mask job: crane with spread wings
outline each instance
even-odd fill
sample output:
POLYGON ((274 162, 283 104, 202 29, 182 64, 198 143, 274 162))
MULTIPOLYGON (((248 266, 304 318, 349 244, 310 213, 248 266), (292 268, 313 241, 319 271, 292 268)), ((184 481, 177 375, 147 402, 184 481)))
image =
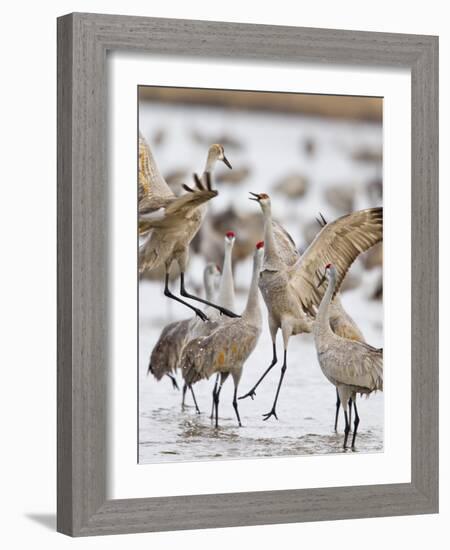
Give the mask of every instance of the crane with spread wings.
POLYGON ((325 225, 302 256, 300 256, 291 237, 280 227, 273 224, 270 197, 264 193, 259 194, 251 193, 251 199, 257 201, 261 207, 264 219, 264 260, 259 281, 259 286, 267 307, 269 316, 269 326, 273 348, 272 362, 252 389, 240 398, 254 397, 256 388, 277 363, 276 344, 276 336, 279 329, 282 333, 284 352, 284 359, 272 409, 264 415, 264 421, 273 416, 277 418, 276 407, 280 391, 287 367, 287 354, 289 338, 293 335, 312 332, 318 307, 324 295, 324 289, 317 286, 323 266, 332 262, 336 269, 336 282, 333 299, 337 293, 348 270, 358 255, 382 240, 383 232, 383 208, 371 208, 351 213, 325 225), (279 245, 281 232, 283 246, 279 245))
POLYGON ((190 244, 201 226, 206 212, 207 202, 218 195, 218 191, 211 187, 211 172, 217 160, 221 160, 231 168, 221 145, 215 144, 209 148, 205 169, 201 177, 194 174, 195 188, 183 185, 186 194, 176 197, 160 173, 150 148, 142 135, 139 138, 139 234, 144 239, 139 249, 139 273, 153 269, 161 265, 165 266, 165 280, 164 295, 190 308, 203 320, 207 320, 206 314, 170 291, 169 284, 170 268, 173 262, 177 262, 180 270, 180 292, 181 296, 203 303, 218 310, 229 317, 237 317, 237 315, 226 308, 191 294, 185 288, 185 273, 188 261, 190 244))

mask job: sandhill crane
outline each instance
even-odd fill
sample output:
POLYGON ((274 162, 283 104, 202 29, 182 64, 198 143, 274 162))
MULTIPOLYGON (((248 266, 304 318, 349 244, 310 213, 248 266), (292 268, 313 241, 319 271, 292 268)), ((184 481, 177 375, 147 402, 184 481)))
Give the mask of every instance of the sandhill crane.
MULTIPOLYGON (((228 309, 234 312, 235 306, 235 292, 232 263, 232 257, 235 240, 235 232, 229 231, 225 234, 224 251, 224 256, 222 270, 222 274, 220 281, 218 296, 216 301, 219 305, 228 309)), ((212 312, 206 311, 212 321, 205 323, 194 332, 193 337, 197 337, 205 335, 212 331, 217 326, 218 316, 218 311, 212 312)), ((218 372, 213 390, 213 395, 212 408, 210 418, 213 419, 214 409, 214 396, 219 384, 220 375, 218 372)))
POLYGON ((179 197, 175 196, 160 174, 150 148, 141 135, 139 141, 139 231, 141 235, 149 234, 139 250, 139 271, 150 270, 164 264, 165 269, 165 282, 164 295, 190 308, 203 320, 208 319, 204 313, 170 291, 169 286, 169 273, 172 262, 176 261, 180 269, 180 292, 181 296, 195 300, 220 310, 225 315, 236 317, 234 313, 211 302, 190 294, 185 288, 184 275, 188 259, 190 243, 201 226, 206 210, 206 203, 219 193, 211 188, 210 173, 218 159, 231 168, 221 145, 215 144, 209 148, 205 169, 201 179, 194 175, 197 189, 182 185, 189 192, 179 197))
MULTIPOLYGON (((196 317, 169 323, 162 331, 160 336, 151 353, 147 374, 151 373, 159 382, 165 375, 171 379, 174 388, 179 389, 176 379, 174 375, 179 367, 179 363, 184 346, 188 339, 190 334, 200 322, 196 317)), ((206 297, 209 301, 215 299, 217 293, 217 289, 220 273, 220 269, 214 264, 207 264, 204 271, 204 281, 206 297)), ((193 390, 190 388, 197 411, 200 413, 193 390)), ((185 396, 187 387, 183 387, 182 407, 184 407, 185 396)))
MULTIPOLYGON (((222 320, 217 311, 206 307, 206 312, 210 318, 205 324, 196 317, 187 319, 168 324, 163 330, 151 354, 148 370, 159 380, 165 375, 171 379, 174 387, 178 388, 174 374, 179 367, 181 355, 185 345, 190 339, 205 335, 215 329, 222 320)), ((207 264, 204 271, 204 283, 207 301, 216 300, 219 305, 234 308, 235 295, 231 259, 235 236, 234 232, 227 232, 224 238, 224 246, 225 250, 222 270, 214 263, 207 264)), ((185 396, 188 386, 184 383, 182 394, 182 407, 184 406, 185 396)), ((195 397, 192 387, 190 388, 197 412, 200 412, 195 397)))
POLYGON ((372 208, 355 212, 337 219, 323 227, 306 251, 298 260, 291 264, 295 246, 288 234, 281 247, 277 241, 272 219, 270 198, 266 193, 258 194, 251 193, 251 199, 259 202, 264 218, 264 260, 260 277, 259 285, 269 313, 269 326, 273 348, 272 362, 251 390, 240 398, 254 397, 256 388, 277 362, 276 345, 276 334, 281 328, 284 348, 284 359, 272 409, 262 417, 266 420, 273 416, 277 418, 276 407, 280 390, 287 367, 287 354, 288 342, 291 335, 312 331, 316 310, 323 295, 323 289, 317 288, 316 282, 318 270, 329 261, 336 265, 338 274, 336 288, 337 292, 348 270, 356 257, 382 239, 382 208, 372 208))
POLYGON ((219 397, 223 384, 231 373, 234 384, 233 405, 239 425, 241 424, 237 400, 237 391, 244 364, 254 349, 260 336, 262 320, 259 302, 258 289, 258 280, 262 262, 264 242, 258 242, 254 255, 252 277, 246 307, 240 319, 226 319, 213 331, 209 335, 191 340, 184 348, 181 361, 183 376, 189 386, 204 378, 208 378, 215 373, 220 373, 220 384, 214 393, 215 415, 215 424, 218 428, 218 419, 219 397))
MULTIPOLYGON (((330 327, 335 334, 344 338, 357 341, 362 343, 366 343, 364 336, 354 320, 352 318, 345 310, 341 302, 339 294, 336 294, 329 307, 329 315, 330 327)), ((337 427, 340 405, 340 399, 338 390, 336 388, 336 409, 335 416, 334 431, 337 431, 337 427)), ((328 223, 321 212, 316 219, 322 229, 328 223)), ((352 402, 351 397, 348 402, 349 412, 349 424, 351 424, 352 402)))
POLYGON ((319 283, 319 287, 328 276, 328 287, 320 304, 313 330, 315 344, 319 362, 322 371, 325 376, 337 389, 344 410, 345 424, 344 449, 346 448, 350 425, 347 413, 347 402, 352 399, 355 416, 352 443, 354 449, 357 430, 360 420, 356 404, 356 393, 368 394, 378 390, 383 390, 383 349, 376 349, 367 344, 344 338, 335 334, 330 328, 330 303, 336 290, 339 274, 335 266, 329 263, 325 268, 325 274, 319 283))

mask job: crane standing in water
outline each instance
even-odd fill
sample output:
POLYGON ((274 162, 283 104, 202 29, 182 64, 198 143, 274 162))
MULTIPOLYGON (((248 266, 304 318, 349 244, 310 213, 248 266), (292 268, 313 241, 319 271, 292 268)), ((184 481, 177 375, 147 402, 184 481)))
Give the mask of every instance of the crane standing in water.
MULTIPOLYGON (((182 320, 171 323, 165 327, 151 353, 148 370, 159 382, 165 374, 171 379, 174 387, 179 389, 174 375, 180 366, 180 359, 185 345, 190 339, 206 334, 216 328, 223 319, 215 309, 206 308, 206 312, 211 319, 205 323, 201 322, 197 317, 182 320)), ((226 307, 233 307, 235 298, 231 256, 236 235, 231 231, 226 233, 224 240, 224 258, 222 271, 213 263, 207 264, 204 271, 204 283, 207 301, 217 300, 219 305, 226 307)), ((188 386, 184 382, 182 393, 182 407, 184 407, 186 393, 188 386)), ((198 413, 200 412, 192 386, 190 389, 198 413)))
MULTIPOLYGON (((287 353, 289 337, 296 334, 312 332, 316 311, 323 295, 323 289, 317 287, 317 279, 320 268, 328 262, 333 262, 337 269, 337 278, 335 292, 337 292, 350 266, 360 253, 365 251, 382 239, 382 208, 372 208, 355 212, 325 225, 303 255, 293 264, 288 263, 292 258, 291 254, 278 246, 273 224, 270 199, 268 194, 252 194, 251 198, 259 203, 264 217, 264 260, 260 276, 259 285, 269 313, 269 326, 273 348, 272 362, 251 390, 240 398, 254 397, 256 388, 277 362, 276 345, 276 335, 280 328, 282 333, 284 350, 284 359, 272 409, 264 415, 264 421, 273 416, 277 418, 276 407, 280 391, 287 367, 287 353)), ((295 245, 289 236, 291 245, 295 250, 295 245)))
POLYGON ((367 344, 344 338, 335 334, 330 327, 330 304, 336 289, 338 277, 338 272, 332 264, 327 264, 325 268, 325 274, 319 283, 319 287, 328 277, 328 286, 324 296, 321 301, 313 331, 317 354, 320 366, 324 375, 337 389, 344 412, 345 422, 345 433, 343 447, 346 448, 350 426, 347 410, 347 403, 351 397, 355 415, 352 443, 354 449, 357 431, 360 420, 356 404, 356 393, 367 395, 378 390, 383 390, 383 351, 367 344))
MULTIPOLYGON (((174 388, 179 389, 175 376, 180 364, 180 358, 184 347, 189 338, 189 335, 201 321, 196 317, 173 322, 164 327, 159 338, 152 351, 150 358, 147 374, 151 373, 159 382, 165 376, 170 378, 174 388)), ((220 269, 214 264, 209 264, 205 267, 204 274, 204 282, 206 297, 209 301, 215 299, 220 275, 220 269)), ((196 411, 200 413, 193 389, 190 387, 196 411)), ((184 408, 186 390, 187 386, 183 385, 182 408, 184 408)))
POLYGON ((208 335, 191 340, 184 348, 181 361, 183 376, 187 384, 191 385, 201 379, 208 378, 215 373, 220 373, 220 383, 214 394, 215 416, 215 424, 218 428, 218 420, 219 398, 222 386, 231 373, 234 384, 233 405, 239 426, 242 426, 238 408, 237 391, 244 364, 256 346, 261 332, 262 317, 259 303, 258 288, 258 280, 262 262, 264 242, 259 242, 254 253, 252 277, 246 307, 240 318, 224 320, 219 326, 208 335))
MULTIPOLYGON (((336 294, 329 307, 329 316, 330 326, 333 332, 339 336, 345 338, 363 343, 366 343, 364 336, 356 323, 344 308, 341 302, 339 294, 336 294)), ((338 390, 336 388, 336 407, 334 427, 334 431, 336 432, 337 428, 340 406, 341 403, 338 390)), ((316 218, 316 219, 322 229, 328 223, 320 212, 320 218, 316 218)), ((349 423, 351 426, 352 399, 350 398, 348 402, 349 414, 349 423)))

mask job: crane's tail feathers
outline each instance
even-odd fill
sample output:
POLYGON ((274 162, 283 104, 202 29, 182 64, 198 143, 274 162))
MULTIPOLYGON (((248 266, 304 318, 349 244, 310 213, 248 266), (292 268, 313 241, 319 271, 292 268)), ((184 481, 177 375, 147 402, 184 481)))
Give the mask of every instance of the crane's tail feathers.
POLYGON ((182 367, 183 378, 188 386, 189 386, 199 381, 202 377, 198 371, 195 367, 195 361, 193 357, 189 356, 185 358, 185 361, 182 367))

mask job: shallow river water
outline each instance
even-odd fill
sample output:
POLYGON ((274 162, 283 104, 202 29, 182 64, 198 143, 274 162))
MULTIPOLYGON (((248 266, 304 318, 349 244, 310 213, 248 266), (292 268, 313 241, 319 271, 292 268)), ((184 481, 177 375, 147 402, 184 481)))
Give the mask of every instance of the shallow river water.
MULTIPOLYGON (((277 365, 260 385, 253 401, 249 398, 238 401, 243 426, 239 429, 232 404, 233 386, 231 378, 226 381, 221 392, 218 429, 212 426, 210 418, 213 379, 202 381, 194 386, 201 414, 196 414, 190 394, 186 396, 187 409, 181 411, 181 391, 173 390, 171 380, 164 378, 158 383, 152 375, 146 376, 150 351, 159 333, 159 321, 141 318, 140 328, 139 441, 139 462, 146 463, 215 459, 263 457, 341 453, 344 420, 341 409, 337 434, 333 429, 335 409, 335 390, 322 374, 317 360, 312 336, 301 335, 290 338, 288 365, 277 408, 279 420, 272 418, 263 422, 262 415, 270 410, 277 386, 281 365, 277 365)), ((383 393, 357 399, 360 422, 356 444, 356 452, 380 452, 383 448, 383 393)), ((344 295, 343 301, 350 309, 372 345, 382 345, 382 333, 376 321, 380 315, 381 304, 366 301, 359 291, 351 291, 344 295)), ((271 361, 271 344, 268 330, 265 325, 259 343, 245 366, 237 395, 246 394, 271 361)), ((154 301, 161 288, 157 283, 142 283, 141 298, 150 300, 150 292, 154 301)), ((280 338, 278 344, 278 357, 282 355, 280 338)), ((176 311, 183 314, 184 310, 176 305, 176 311)), ((178 373, 178 383, 182 386, 181 377, 178 373)))
MULTIPOLYGON (((248 191, 271 193, 274 215, 289 231, 300 248, 304 249, 303 225, 322 212, 329 221, 341 215, 326 199, 324 194, 329 185, 353 186, 355 190, 354 209, 378 206, 381 202, 367 193, 367 183, 381 176, 380 165, 355 161, 351 153, 363 147, 380 151, 382 146, 382 125, 329 120, 264 112, 226 111, 208 106, 203 108, 148 103, 140 107, 140 127, 146 137, 150 137, 163 127, 167 140, 153 149, 159 166, 164 175, 182 166, 190 174, 204 165, 205 145, 192 139, 192 128, 215 136, 230 134, 244 144, 241 149, 227 149, 227 156, 235 168, 250 166, 250 173, 241 185, 219 185, 219 197, 208 206, 214 212, 232 205, 242 215, 259 212, 257 205, 248 200, 248 191), (294 201, 275 191, 274 185, 283 176, 292 172, 305 174, 309 182, 308 191, 302 199, 294 201), (317 146, 316 154, 308 156, 301 144, 307 137, 313 139, 317 146)), ((174 390, 168 377, 159 382, 146 375, 150 353, 164 325, 174 320, 190 317, 190 310, 164 297, 162 283, 145 281, 140 284, 139 312, 139 459, 142 463, 340 453, 343 439, 343 416, 342 411, 337 435, 333 430, 336 397, 334 388, 323 376, 317 361, 312 335, 292 337, 289 344, 288 366, 277 409, 279 420, 272 418, 265 422, 261 416, 271 409, 282 365, 277 365, 258 388, 256 398, 238 401, 243 427, 238 428, 232 404, 233 382, 227 379, 221 394, 219 430, 210 425, 212 379, 196 384, 194 388, 201 411, 199 416, 192 406, 181 412, 181 392, 174 390)), ((383 347, 382 319, 383 311, 382 302, 368 299, 380 270, 364 271, 358 260, 349 273, 355 269, 362 280, 356 289, 342 294, 343 304, 362 330, 368 343, 376 347, 383 347)), ((369 398, 357 398, 360 421, 356 452, 370 453, 383 451, 384 394, 380 393, 369 398)), ((263 311, 263 330, 257 347, 245 365, 238 395, 246 393, 270 364, 272 353, 265 306, 261 300, 263 311)), ((236 274, 238 312, 244 308, 251 270, 251 258, 237 265, 236 274)), ((204 261, 191 251, 191 260, 186 275, 188 288, 200 288, 204 261)), ((281 338, 278 339, 278 357, 282 357, 281 338)), ((187 404, 192 405, 192 398, 188 393, 187 404)), ((178 283, 172 282, 174 290, 178 291, 178 283)))

